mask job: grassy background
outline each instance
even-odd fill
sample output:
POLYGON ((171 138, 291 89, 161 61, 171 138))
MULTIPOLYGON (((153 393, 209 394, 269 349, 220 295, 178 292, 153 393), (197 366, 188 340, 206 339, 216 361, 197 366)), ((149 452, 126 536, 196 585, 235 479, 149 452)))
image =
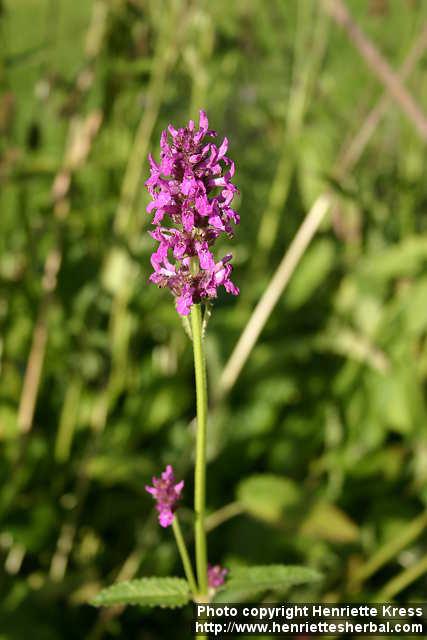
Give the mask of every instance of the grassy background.
MULTIPOLYGON (((411 122, 392 101, 355 167, 343 174, 340 150, 346 150, 385 90, 343 32, 314 0, 187 0, 90 0, 1 0, 0 23, 0 639, 153 638, 188 637, 188 612, 97 611, 84 603, 102 587, 120 577, 181 574, 170 532, 159 529, 145 483, 169 462, 186 481, 186 507, 181 510, 184 529, 191 536, 193 378, 191 349, 168 293, 147 285, 152 247, 143 181, 147 174, 146 152, 158 153, 159 133, 170 121, 179 126, 205 107, 213 127, 228 137, 237 168, 241 224, 232 245, 241 297, 219 296, 206 335, 211 401, 208 489, 210 561, 227 565, 278 562, 308 564, 324 573, 322 585, 282 595, 291 599, 426 601, 427 462, 426 402, 427 354, 427 190, 425 145, 411 122), (221 394, 221 372, 275 270, 316 198, 328 188, 333 205, 301 260, 232 388, 221 394), (36 355, 42 364, 41 378, 23 399, 24 381, 35 328, 39 327, 36 355), (36 401, 33 419, 23 421, 22 414, 32 396, 36 401), (88 136, 88 124, 101 121, 99 130, 88 136), (56 275, 51 256, 63 258, 56 275)), ((401 66, 427 19, 425 0, 350 0, 348 9, 395 70, 401 66)), ((405 87, 427 109, 426 54, 414 67, 405 87)))

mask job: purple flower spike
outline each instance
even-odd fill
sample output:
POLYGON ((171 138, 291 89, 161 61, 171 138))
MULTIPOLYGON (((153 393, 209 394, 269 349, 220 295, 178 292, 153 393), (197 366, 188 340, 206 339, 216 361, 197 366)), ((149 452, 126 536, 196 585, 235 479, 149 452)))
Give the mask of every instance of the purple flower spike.
POLYGON ((211 588, 216 589, 224 584, 225 578, 228 573, 227 569, 222 567, 219 565, 212 565, 208 564, 208 586, 211 588))
POLYGON ((239 223, 239 215, 231 207, 232 200, 238 190, 232 182, 235 168, 231 159, 226 156, 228 141, 225 137, 219 148, 212 140, 218 134, 210 129, 205 111, 200 111, 199 130, 195 129, 195 124, 191 119, 186 128, 175 129, 171 124, 162 134, 160 143, 161 151, 159 164, 149 155, 151 177, 145 183, 152 199, 146 210, 153 215, 154 230, 150 234, 160 244, 150 259, 154 270, 149 279, 160 287, 168 287, 175 297, 177 310, 183 316, 188 315, 193 304, 216 298, 218 286, 224 286, 227 292, 238 295, 239 290, 230 279, 232 270, 230 254, 216 262, 211 250, 217 238, 224 233, 232 238, 234 225, 239 223))
POLYGON ((146 491, 153 496, 157 503, 156 508, 159 513, 158 519, 161 526, 166 527, 170 526, 174 519, 174 513, 177 508, 177 503, 179 502, 184 485, 184 481, 180 481, 176 485, 172 466, 168 465, 160 478, 152 477, 153 486, 145 486, 146 491))

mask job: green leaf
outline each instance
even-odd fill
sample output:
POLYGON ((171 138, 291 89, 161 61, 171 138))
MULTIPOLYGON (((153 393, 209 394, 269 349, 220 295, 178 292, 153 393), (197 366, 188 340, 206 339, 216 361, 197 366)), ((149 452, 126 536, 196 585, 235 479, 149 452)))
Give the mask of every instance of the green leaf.
POLYGON ((332 241, 325 239, 320 239, 307 249, 307 250, 290 282, 286 296, 286 302, 290 308, 296 309, 306 303, 316 290, 327 277, 334 265, 335 253, 334 245, 332 241))
POLYGON ((427 238, 422 236, 412 236, 405 238, 400 244, 388 246, 380 251, 376 250, 370 254, 367 254, 360 262, 358 268, 359 274, 370 279, 381 280, 385 281, 392 278, 415 275, 422 267, 427 257, 427 238))
POLYGON ((292 586, 310 583, 319 581, 321 576, 318 572, 308 567, 277 565, 266 565, 262 566, 257 566, 233 569, 227 582, 223 589, 219 590, 215 600, 218 602, 237 602, 251 597, 255 597, 265 591, 282 591, 292 586))
POLYGON ((237 491, 237 499, 247 512, 257 518, 270 522, 277 522, 282 516, 284 509, 294 507, 300 498, 300 493, 296 484, 292 481, 283 477, 271 474, 261 474, 251 476, 243 480, 239 485, 237 491))
POLYGON ((303 523, 300 531, 302 535, 337 543, 352 543, 359 539, 360 533, 356 524, 337 506, 323 501, 316 504, 303 523))
POLYGON ((370 384, 370 400, 372 404, 372 408, 375 412, 375 417, 392 430, 402 434, 409 434, 416 426, 416 422, 413 418, 413 412, 415 403, 411 395, 413 380, 409 366, 403 367, 396 367, 386 376, 371 376, 369 380, 370 384))
POLYGON ((122 287, 124 282, 128 282, 135 274, 135 266, 126 252, 122 248, 114 247, 108 254, 102 274, 102 282, 107 291, 113 294, 118 292, 122 287))
POLYGON ((150 577, 123 582, 120 582, 101 591, 91 602, 94 606, 102 606, 123 605, 130 604, 144 606, 153 606, 168 607, 172 608, 185 605, 190 601, 191 595, 188 583, 184 579, 173 577, 160 578, 154 577, 150 577))

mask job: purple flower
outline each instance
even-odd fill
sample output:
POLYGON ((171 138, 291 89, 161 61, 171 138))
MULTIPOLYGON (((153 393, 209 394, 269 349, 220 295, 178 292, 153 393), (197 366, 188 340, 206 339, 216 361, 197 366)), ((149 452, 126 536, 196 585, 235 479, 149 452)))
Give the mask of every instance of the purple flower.
POLYGON ((225 578, 228 572, 227 568, 224 568, 219 565, 212 565, 208 564, 208 584, 210 588, 216 589, 224 584, 225 578))
POLYGON ((145 489, 153 496, 157 503, 156 508, 159 513, 158 519, 161 526, 166 527, 170 526, 174 519, 174 514, 184 486, 184 480, 174 484, 175 480, 172 466, 168 465, 160 478, 152 477, 153 486, 146 486, 145 489))
POLYGON ((151 176, 145 183, 152 199, 146 210, 153 215, 154 230, 150 234, 159 244, 157 250, 152 254, 151 261, 154 270, 149 279, 160 287, 168 287, 175 296, 177 309, 181 315, 188 315, 193 304, 216 298, 218 286, 224 286, 227 292, 238 295, 239 291, 230 278, 232 270, 230 254, 216 261, 211 250, 217 238, 224 233, 231 238, 233 234, 233 225, 239 223, 239 215, 230 207, 237 189, 232 182, 235 169, 234 164, 226 155, 228 144, 226 137, 219 147, 211 140, 216 137, 216 132, 208 128, 208 120, 204 111, 200 111, 199 129, 195 129, 195 124, 191 119, 186 128, 175 129, 171 124, 162 134, 160 143, 161 151, 159 164, 149 155, 151 176))

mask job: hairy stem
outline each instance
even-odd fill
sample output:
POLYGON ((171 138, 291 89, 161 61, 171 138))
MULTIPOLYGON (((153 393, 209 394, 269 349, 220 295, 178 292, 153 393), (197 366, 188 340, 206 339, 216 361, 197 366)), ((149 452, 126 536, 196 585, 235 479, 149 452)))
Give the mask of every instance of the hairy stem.
POLYGON ((179 551, 183 566, 186 577, 193 595, 197 594, 198 591, 190 559, 185 543, 177 516, 175 514, 172 526, 177 546, 179 551))
POLYGON ((195 479, 195 542, 197 574, 200 596, 206 596, 208 591, 207 578, 207 556, 205 522, 206 448, 207 413, 207 388, 205 359, 203 347, 201 309, 200 304, 194 304, 191 310, 191 321, 193 340, 194 361, 197 403, 197 425, 196 448, 195 479))

